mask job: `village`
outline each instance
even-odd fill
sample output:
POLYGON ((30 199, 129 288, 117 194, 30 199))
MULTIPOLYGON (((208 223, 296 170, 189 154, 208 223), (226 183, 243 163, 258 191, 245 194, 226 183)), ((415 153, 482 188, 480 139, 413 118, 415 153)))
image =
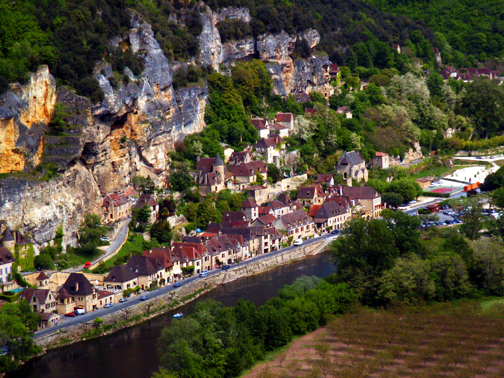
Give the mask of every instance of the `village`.
MULTIPOLYGON (((198 158, 196 171, 192 173, 200 194, 205 197, 212 196, 224 190, 244 194, 244 200, 239 211, 224 211, 221 223, 210 222, 206 230, 197 229, 183 235, 180 241, 171 241, 170 245, 144 250, 141 256, 132 255, 125 264, 116 265, 106 274, 98 274, 79 270, 22 272, 27 285, 23 288, 14 278, 15 250, 23 254, 29 244, 20 232, 5 228, 2 232, 0 255, 0 282, 4 292, 25 299, 40 316, 39 330, 64 322, 64 317, 112 306, 130 296, 178 282, 186 277, 218 269, 226 269, 233 264, 293 245, 301 246, 304 240, 318 236, 339 234, 349 219, 359 217, 367 220, 377 218, 385 207, 378 192, 365 184, 368 178, 367 166, 373 165, 385 168, 389 167, 389 156, 383 152, 378 154, 368 165, 357 151, 344 152, 334 169, 341 182, 336 184, 334 174, 319 174, 314 182, 307 184, 307 174, 297 175, 293 169, 275 184, 268 183, 268 164, 273 164, 280 168, 295 166, 296 152, 286 153, 283 138, 297 132, 293 114, 278 113, 274 123, 264 119, 253 119, 252 123, 257 129, 261 140, 243 151, 225 151, 225 156, 198 158)), ((101 219, 104 224, 121 224, 142 208, 148 208, 150 216, 148 223, 153 224, 161 218, 160 205, 169 186, 169 179, 161 170, 148 168, 148 177, 158 186, 168 185, 156 192, 161 194, 140 193, 131 186, 120 193, 111 193, 104 197, 101 206, 101 219)), ((173 228, 187 222, 184 217, 175 214, 167 218, 173 228)))

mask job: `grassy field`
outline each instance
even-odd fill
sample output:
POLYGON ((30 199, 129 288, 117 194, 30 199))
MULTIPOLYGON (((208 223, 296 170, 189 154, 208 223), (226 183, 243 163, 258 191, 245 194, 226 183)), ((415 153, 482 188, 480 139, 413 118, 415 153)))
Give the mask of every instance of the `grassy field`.
POLYGON ((121 261, 130 256, 134 251, 138 252, 143 250, 143 245, 144 239, 139 235, 134 234, 130 234, 127 241, 123 245, 119 252, 115 256, 108 260, 104 262, 104 263, 108 271, 114 267, 116 261, 121 261))
POLYGON ((449 303, 426 307, 406 307, 383 311, 377 311, 366 309, 357 309, 332 321, 326 326, 292 343, 287 351, 278 355, 274 360, 254 367, 246 377, 270 378, 277 377, 438 377, 504 377, 504 319, 500 318, 481 316, 482 306, 478 301, 466 301, 455 304, 449 303))
POLYGON ((92 255, 81 253, 80 254, 78 249, 72 250, 74 249, 67 249, 68 252, 60 254, 54 262, 58 264, 58 269, 66 269, 70 267, 75 267, 83 265, 87 262, 92 260, 98 257, 102 254, 102 250, 92 255))
POLYGON ((421 178, 430 176, 443 177, 452 173, 455 169, 444 166, 440 167, 437 167, 431 168, 413 175, 416 178, 421 178))

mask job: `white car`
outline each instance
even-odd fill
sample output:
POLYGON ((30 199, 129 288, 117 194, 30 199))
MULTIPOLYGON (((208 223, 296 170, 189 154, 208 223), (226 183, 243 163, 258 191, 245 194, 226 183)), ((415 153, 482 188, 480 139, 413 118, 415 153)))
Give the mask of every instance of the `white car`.
POLYGON ((297 239, 294 243, 295 246, 299 246, 303 244, 303 240, 301 239, 297 239))
POLYGON ((408 202, 410 203, 408 204, 414 204, 418 202, 416 200, 412 200, 408 202))
POLYGON ((108 241, 109 243, 110 239, 110 238, 105 236, 100 238, 102 239, 100 240, 104 241, 108 241))

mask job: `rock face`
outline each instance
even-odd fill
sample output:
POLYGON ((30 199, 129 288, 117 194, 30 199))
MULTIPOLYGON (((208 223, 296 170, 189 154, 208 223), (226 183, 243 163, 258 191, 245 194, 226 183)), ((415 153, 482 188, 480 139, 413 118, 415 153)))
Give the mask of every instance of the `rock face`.
POLYGON ((0 173, 18 172, 24 169, 27 164, 34 166, 40 163, 43 145, 43 134, 46 126, 51 119, 56 99, 56 81, 50 73, 48 67, 44 66, 40 68, 38 72, 32 75, 28 85, 23 86, 15 84, 11 90, 0 99, 0 146, 0 173))
MULTIPOLYGON (((78 227, 86 213, 99 211, 102 197, 111 192, 124 189, 138 172, 148 166, 163 169, 167 168, 167 153, 172 150, 175 142, 190 134, 200 132, 205 128, 204 111, 208 101, 208 87, 195 86, 174 90, 172 83, 177 64, 171 65, 154 37, 153 29, 137 14, 132 14, 132 30, 125 35, 116 37, 111 41, 112 45, 128 48, 141 57, 144 64, 143 74, 136 76, 126 67, 127 84, 111 81, 114 74, 112 67, 103 63, 98 67, 95 75, 106 97, 100 104, 94 104, 64 88, 56 88, 56 82, 46 66, 33 74, 26 85, 14 84, 11 91, 0 97, 0 173, 26 172, 0 180, 0 220, 5 221, 9 227, 18 229, 40 245, 52 240, 59 225, 64 225, 65 243, 76 242, 78 227), (50 135, 48 125, 53 115, 56 102, 63 104, 70 112, 64 134, 50 135), (36 180, 28 174, 40 163, 50 163, 58 166, 58 176, 48 181, 36 180)), ((217 26, 224 19, 250 22, 251 18, 248 8, 225 8, 217 13, 207 8, 201 14, 202 32, 199 38, 200 48, 199 63, 220 70, 222 65, 233 65, 237 61, 258 58, 268 61, 267 68, 273 77, 275 93, 285 95, 301 91, 321 90, 327 87, 328 81, 327 67, 329 63, 327 57, 314 56, 308 59, 293 61, 291 57, 297 38, 304 38, 312 48, 319 43, 320 37, 315 30, 308 30, 297 36, 284 32, 222 43, 217 26)))

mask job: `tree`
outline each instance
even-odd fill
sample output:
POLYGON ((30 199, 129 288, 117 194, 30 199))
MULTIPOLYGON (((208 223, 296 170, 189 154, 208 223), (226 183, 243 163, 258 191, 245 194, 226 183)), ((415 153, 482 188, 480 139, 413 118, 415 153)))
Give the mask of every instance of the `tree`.
POLYGON ((282 174, 280 170, 275 164, 271 163, 267 165, 268 171, 268 179, 272 178, 271 179, 272 183, 275 183, 281 180, 282 178, 282 174))
POLYGON ((504 90, 495 82, 489 80, 485 77, 480 76, 466 85, 466 92, 463 98, 459 112, 469 117, 475 126, 475 130, 482 136, 486 138, 490 135, 493 135, 503 130, 504 118, 504 90))
POLYGON ((469 198, 463 202, 464 206, 464 214, 462 217, 463 224, 461 226, 461 230, 469 239, 474 240, 480 238, 480 231, 482 227, 482 206, 481 202, 477 199, 469 198))
POLYGON ((151 237, 155 238, 158 242, 162 244, 169 245, 173 237, 173 233, 169 222, 165 220, 159 220, 153 224, 151 228, 150 233, 151 237))
POLYGON ((79 244, 84 253, 92 254, 97 251, 97 246, 101 245, 101 238, 105 236, 107 232, 107 227, 103 226, 100 218, 98 215, 90 214, 86 214, 83 222, 79 230, 79 244))
POLYGON ((433 96, 441 97, 443 89, 444 83, 444 81, 441 75, 436 72, 432 72, 429 76, 426 83, 430 93, 432 97, 433 96))
POLYGON ((477 284, 485 290, 488 295, 495 295, 500 296, 504 295, 504 249, 503 245, 493 238, 482 238, 469 243, 474 253, 474 260, 475 260, 473 269, 477 284))
POLYGON ((347 282, 355 291, 358 295, 362 295, 362 299, 363 303, 373 303, 376 297, 377 281, 382 271, 390 269, 394 264, 395 259, 399 256, 399 251, 396 247, 393 233, 387 226, 387 222, 374 219, 368 222, 361 218, 349 221, 347 229, 343 230, 342 235, 333 243, 331 252, 333 260, 336 265, 336 272, 338 281, 343 282, 347 282))
POLYGON ((492 191, 490 195, 491 195, 492 203, 496 206, 500 208, 504 208, 504 187, 501 187, 496 190, 492 191))
POLYGON ((382 202, 387 204, 396 208, 404 202, 403 196, 398 193, 390 192, 385 193, 381 194, 382 202))
POLYGON ((154 194, 156 188, 154 183, 150 177, 144 178, 146 177, 140 176, 135 176, 132 181, 133 185, 137 191, 147 194, 154 194))
POLYGON ((418 217, 420 221, 422 226, 425 228, 427 228, 429 223, 432 222, 438 221, 439 220, 439 216, 437 214, 433 213, 429 214, 419 215, 418 217))
POLYGON ((139 209, 134 209, 133 221, 142 223, 143 224, 148 224, 150 223, 152 210, 151 209, 147 204, 145 204, 139 209))
POLYGON ((41 254, 37 256, 35 256, 34 260, 34 264, 35 268, 40 269, 54 269, 54 264, 52 259, 50 255, 48 254, 41 254))
POLYGON ((175 170, 170 177, 170 187, 174 190, 178 192, 182 192, 190 188, 194 185, 194 181, 191 175, 188 164, 184 162, 178 164, 175 170))

